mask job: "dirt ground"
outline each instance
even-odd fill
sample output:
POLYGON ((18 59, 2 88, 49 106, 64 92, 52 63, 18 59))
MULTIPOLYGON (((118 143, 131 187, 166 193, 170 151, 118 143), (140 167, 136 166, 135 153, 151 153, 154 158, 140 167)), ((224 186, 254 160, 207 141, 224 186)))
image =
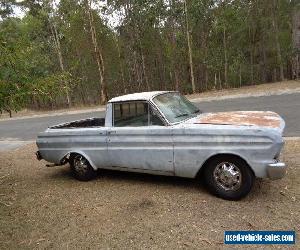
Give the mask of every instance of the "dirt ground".
POLYGON ((230 96, 238 96, 249 95, 247 96, 256 95, 269 95, 279 93, 298 91, 300 90, 300 83, 299 79, 294 81, 286 81, 273 83, 269 83, 256 85, 246 86, 239 88, 234 88, 218 90, 213 90, 201 93, 191 94, 193 95, 188 95, 186 96, 190 99, 198 99, 207 100, 214 99, 217 97, 227 98, 230 96))
MULTIPOLYGON (((98 178, 94 181, 83 183, 72 178, 68 166, 52 168, 44 167, 45 161, 38 162, 34 157, 35 145, 29 145, 14 151, 0 153, 0 249, 77 249, 82 248, 103 249, 235 249, 239 246, 223 246, 223 236, 225 230, 296 230, 298 245, 290 247, 290 249, 299 249, 300 213, 300 140, 286 142, 283 158, 289 166, 288 173, 284 179, 276 181, 258 180, 249 196, 242 200, 237 202, 222 200, 211 195, 196 180, 109 171, 101 171, 98 178)), ((268 249, 273 248, 282 249, 288 246, 268 246, 268 249)), ((258 246, 246 246, 257 250, 258 246)), ((266 249, 265 245, 260 249, 266 249)))
MULTIPOLYGON (((241 88, 235 88, 219 90, 213 90, 201 93, 197 93, 192 95, 187 95, 187 99, 188 98, 192 100, 199 99, 204 101, 220 97, 224 98, 229 97, 243 95, 265 95, 274 94, 278 93, 296 91, 300 91, 300 81, 288 81, 272 83, 261 84, 259 85, 245 86, 241 88)), ((83 106, 78 106, 67 109, 39 111, 25 109, 16 113, 13 113, 13 118, 9 118, 8 113, 0 114, 0 120, 8 120, 22 118, 26 118, 34 116, 43 116, 65 114, 71 114, 101 111, 105 110, 105 106, 96 105, 98 106, 91 106, 87 107, 83 106)))

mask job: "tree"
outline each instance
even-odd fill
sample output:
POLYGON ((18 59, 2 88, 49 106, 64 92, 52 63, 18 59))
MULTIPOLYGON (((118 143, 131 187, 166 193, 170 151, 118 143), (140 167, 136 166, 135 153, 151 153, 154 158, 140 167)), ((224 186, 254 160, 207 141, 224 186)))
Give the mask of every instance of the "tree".
POLYGON ((292 17, 293 37, 293 42, 294 56, 292 59, 292 75, 293 79, 297 79, 300 78, 300 7, 299 5, 294 8, 292 17))
POLYGON ((108 100, 107 89, 105 75, 105 67, 102 52, 100 47, 98 44, 97 37, 94 20, 93 13, 91 7, 91 3, 89 0, 85 0, 85 5, 88 17, 90 29, 90 32, 94 49, 95 56, 98 68, 99 73, 100 87, 100 102, 101 104, 105 104, 108 100))
POLYGON ((274 32, 275 41, 276 47, 277 57, 280 69, 280 80, 283 81, 284 79, 284 71, 283 67, 281 51, 281 47, 279 39, 278 20, 277 22, 278 14, 278 0, 272 0, 272 20, 272 24, 274 32))
POLYGON ((188 12, 187 4, 187 0, 184 0, 184 9, 185 15, 186 29, 186 33, 188 48, 189 61, 190 69, 190 73, 192 89, 193 93, 197 92, 196 91, 195 83, 194 72, 193 56, 192 49, 191 38, 189 25, 188 12))
POLYGON ((120 0, 98 1, 89 0, 27 1, 4 0, 0 5, 0 58, 1 110, 17 110, 23 107, 38 109, 56 109, 71 105, 96 105, 106 102, 108 97, 135 92, 157 90, 179 90, 184 93, 214 89, 229 88, 299 77, 299 52, 297 46, 297 18, 299 6, 298 1, 278 0, 229 0, 183 0, 120 0), (16 6, 24 10, 22 17, 15 17, 16 6))
MULTIPOLYGON (((64 62, 62 54, 62 52, 60 40, 55 21, 55 15, 54 11, 52 14, 51 11, 48 15, 49 24, 51 32, 53 39, 55 51, 56 51, 60 67, 62 74, 66 73, 65 70, 64 62)), ((71 106, 71 102, 70 98, 69 89, 65 82, 62 82, 62 86, 66 94, 67 104, 69 108, 71 106)), ((53 10, 53 3, 48 7, 52 7, 53 10)))

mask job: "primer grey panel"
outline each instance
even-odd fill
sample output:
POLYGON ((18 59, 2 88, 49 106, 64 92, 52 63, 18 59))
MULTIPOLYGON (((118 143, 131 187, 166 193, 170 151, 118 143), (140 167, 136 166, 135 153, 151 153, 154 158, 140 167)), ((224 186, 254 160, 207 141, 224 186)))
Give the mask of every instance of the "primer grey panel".
POLYGON ((108 152, 111 166, 127 168, 142 169, 169 172, 174 174, 173 159, 173 152, 172 131, 170 127, 150 126, 145 127, 127 128, 128 127, 116 128, 112 128, 108 133, 108 152))
POLYGON ((81 153, 89 159, 94 168, 97 168, 108 165, 109 163, 107 151, 107 128, 94 128, 92 129, 84 128, 82 129, 49 129, 44 133, 38 136, 37 143, 42 156, 46 160, 58 164, 62 159, 66 155, 73 152, 81 153))
POLYGON ((281 150, 282 144, 282 140, 280 136, 275 137, 267 136, 264 131, 256 131, 252 129, 247 129, 241 130, 240 128, 232 126, 222 126, 200 125, 192 127, 184 125, 186 126, 175 126, 173 129, 174 155, 175 175, 186 177, 195 177, 198 172, 205 162, 207 160, 214 155, 223 154, 232 154, 241 157, 248 163, 255 173, 257 177, 262 177, 266 176, 266 164, 273 162, 274 156, 281 150))

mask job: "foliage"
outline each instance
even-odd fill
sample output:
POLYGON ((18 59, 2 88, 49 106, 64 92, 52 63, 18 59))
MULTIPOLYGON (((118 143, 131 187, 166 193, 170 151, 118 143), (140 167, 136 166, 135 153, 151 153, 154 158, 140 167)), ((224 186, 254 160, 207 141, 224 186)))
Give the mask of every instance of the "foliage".
POLYGON ((16 112, 20 110, 26 102, 27 95, 23 88, 17 84, 13 84, 5 82, 0 82, 0 111, 1 113, 5 111, 9 113, 11 117, 11 112, 14 111, 16 112))
MULTIPOLYGON (((99 103, 100 88, 99 73, 97 66, 86 5, 87 1, 91 6, 99 49, 102 54, 109 97, 130 92, 177 88, 184 92, 191 92, 191 79, 187 43, 185 16, 182 0, 110 0, 105 3, 93 0, 29 1, 21 1, 5 0, 0 7, 0 111, 18 110, 24 107, 40 108, 57 108, 67 105, 67 98, 70 94, 70 102, 75 105, 83 104, 87 105, 99 103), (24 10, 24 17, 15 17, 14 12, 17 7, 24 10)), ((280 0, 252 1, 238 0, 228 1, 206 0, 186 0, 188 19, 192 44, 192 56, 194 64, 194 76, 198 92, 216 88, 227 88, 280 80, 282 75, 287 79, 292 78, 292 62, 295 51, 292 49, 291 16, 296 7, 296 1, 280 0)))
POLYGON ((37 99, 41 98, 44 102, 48 101, 53 102, 58 98, 61 98, 65 96, 65 92, 70 90, 77 84, 75 79, 71 78, 73 76, 66 72, 55 74, 54 74, 46 76, 47 77, 42 77, 38 79, 30 85, 29 93, 32 98, 36 98, 37 99))

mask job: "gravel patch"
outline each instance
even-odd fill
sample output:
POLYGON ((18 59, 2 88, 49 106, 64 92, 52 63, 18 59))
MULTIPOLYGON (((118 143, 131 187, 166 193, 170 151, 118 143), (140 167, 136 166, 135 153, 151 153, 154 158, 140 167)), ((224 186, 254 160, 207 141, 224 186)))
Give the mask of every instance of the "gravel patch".
MULTIPOLYGON (((0 152, 0 212, 1 216, 0 227, 0 249, 78 249, 82 248, 103 249, 244 249, 244 246, 227 246, 223 245, 224 230, 295 230, 298 238, 300 227, 300 140, 288 140, 282 156, 289 167, 287 175, 284 179, 276 181, 262 180, 257 180, 254 187, 249 196, 238 202, 223 200, 210 195, 198 180, 109 171, 99 171, 98 179, 88 182, 79 182, 72 178, 68 166, 52 168, 45 168, 45 162, 36 160, 34 154, 36 148, 34 144, 28 145, 14 151, 0 152)), ((251 249, 265 249, 267 246, 246 246, 251 249)), ((290 249, 286 246, 274 246, 267 248, 284 249, 290 249)))

